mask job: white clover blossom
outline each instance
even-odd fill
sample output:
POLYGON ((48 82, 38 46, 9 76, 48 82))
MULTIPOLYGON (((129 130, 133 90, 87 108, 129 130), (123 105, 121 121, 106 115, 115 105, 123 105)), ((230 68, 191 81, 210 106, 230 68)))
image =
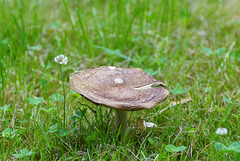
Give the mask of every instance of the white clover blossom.
POLYGON ((215 133, 219 135, 226 135, 228 132, 229 131, 225 128, 220 127, 220 128, 217 129, 215 133))
POLYGON ((55 62, 59 64, 63 64, 66 65, 68 61, 68 58, 66 56, 59 54, 61 55, 56 56, 54 59, 55 62))

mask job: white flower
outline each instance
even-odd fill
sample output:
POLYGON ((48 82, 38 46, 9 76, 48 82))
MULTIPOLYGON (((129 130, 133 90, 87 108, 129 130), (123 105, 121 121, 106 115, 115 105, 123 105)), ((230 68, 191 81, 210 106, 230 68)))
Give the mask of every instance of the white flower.
POLYGON ((68 61, 68 58, 66 56, 59 54, 61 55, 56 56, 54 59, 55 62, 57 63, 66 65, 68 61))
POLYGON ((228 132, 229 131, 225 128, 220 127, 220 128, 217 129, 215 133, 219 135, 226 135, 228 132))

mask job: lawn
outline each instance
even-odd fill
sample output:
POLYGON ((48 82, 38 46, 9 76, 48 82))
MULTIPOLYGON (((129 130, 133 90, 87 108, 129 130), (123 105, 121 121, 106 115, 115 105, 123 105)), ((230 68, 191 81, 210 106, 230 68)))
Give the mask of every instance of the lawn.
POLYGON ((239 79, 240 71, 240 0, 185 0, 181 1, 173 0, 52 0, 0 0, 1 7, 0 12, 0 160, 147 160, 240 160, 240 83, 239 79), (109 66, 133 68, 140 68, 165 84, 170 93, 168 99, 151 110, 129 112, 129 129, 123 134, 119 133, 114 124, 114 111, 101 105, 95 105, 72 90, 69 81, 69 74, 77 71, 99 66, 109 66), (65 66, 57 64, 53 59, 61 53, 68 58, 68 62, 65 66), (142 129, 138 127, 139 121, 153 122, 157 127, 142 129), (228 129, 226 134, 220 135, 215 132, 221 127, 228 129))

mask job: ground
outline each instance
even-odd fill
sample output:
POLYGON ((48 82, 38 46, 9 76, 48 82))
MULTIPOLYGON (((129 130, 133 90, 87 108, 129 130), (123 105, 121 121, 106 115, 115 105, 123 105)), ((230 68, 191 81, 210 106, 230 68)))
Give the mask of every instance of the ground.
POLYGON ((222 150, 218 145, 226 145, 228 149, 233 144, 239 147, 240 135, 239 123, 240 115, 240 84, 239 80, 240 70, 240 38, 239 34, 240 24, 240 0, 204 0, 200 1, 192 0, 177 1, 173 0, 115 0, 79 0, 75 1, 65 0, 54 0, 50 1, 40 0, 20 0, 16 1, 8 0, 0 0, 0 115, 0 160, 168 160, 224 160, 237 159, 240 150, 222 150), (164 83, 171 94, 167 100, 151 110, 129 112, 129 125, 131 134, 121 140, 114 125, 114 111, 99 105, 94 105, 70 89, 69 74, 75 71, 91 68, 97 66, 110 66, 134 68, 140 68, 164 83), (158 126, 142 130, 135 127, 138 119, 154 123, 158 126), (68 62, 65 66, 57 64, 54 59, 59 53, 68 57, 68 62), (228 132, 224 135, 218 135, 214 132, 221 127, 227 128, 228 132))

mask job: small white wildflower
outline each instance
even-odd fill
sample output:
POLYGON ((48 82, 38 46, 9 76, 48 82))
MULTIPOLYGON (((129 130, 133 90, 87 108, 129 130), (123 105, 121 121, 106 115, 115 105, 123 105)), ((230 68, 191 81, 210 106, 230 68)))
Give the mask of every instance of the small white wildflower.
POLYGON ((54 59, 55 62, 57 63, 66 65, 68 61, 68 58, 66 56, 59 54, 61 55, 56 56, 54 59))
POLYGON ((226 135, 228 132, 229 131, 225 128, 220 127, 220 128, 217 129, 215 133, 219 135, 226 135))

